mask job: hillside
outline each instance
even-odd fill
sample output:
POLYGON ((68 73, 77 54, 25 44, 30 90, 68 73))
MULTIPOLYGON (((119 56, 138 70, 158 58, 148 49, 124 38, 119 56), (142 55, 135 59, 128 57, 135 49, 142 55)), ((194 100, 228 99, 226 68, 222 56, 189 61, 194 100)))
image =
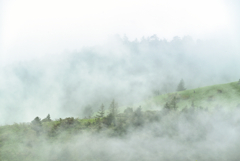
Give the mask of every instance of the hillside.
POLYGON ((162 108, 167 102, 171 102, 174 97, 176 98, 177 109, 180 110, 185 109, 183 108, 197 107, 205 109, 211 109, 215 107, 225 107, 229 108, 240 107, 240 84, 237 82, 230 82, 232 83, 214 85, 188 90, 160 95, 154 97, 137 104, 133 105, 136 106, 141 106, 143 110, 158 110, 162 108))
MULTIPOLYGON (((184 143, 185 148, 190 148, 193 144, 200 145, 208 140, 217 144, 219 142, 218 137, 214 138, 216 133, 234 130, 237 136, 239 132, 237 131, 240 121, 238 118, 239 108, 233 108, 240 106, 240 86, 237 81, 232 83, 210 86, 156 96, 131 107, 120 107, 120 113, 116 112, 117 103, 112 102, 109 110, 105 110, 105 115, 97 118, 95 117, 82 119, 70 117, 69 118, 52 120, 49 114, 44 120, 37 117, 30 123, 23 123, 10 125, 0 126, 0 160, 53 160, 79 160, 80 157, 84 160, 99 160, 99 158, 105 159, 102 155, 101 148, 105 155, 109 155, 109 151, 117 140, 126 148, 134 142, 143 147, 139 142, 143 140, 149 140, 144 145, 148 144, 151 146, 157 141, 167 140, 175 144, 184 143), (232 112, 230 110, 223 112, 217 109, 222 107, 228 109, 237 109, 232 112), (99 140, 105 140, 99 144, 100 148, 95 148, 99 140), (109 147, 108 150, 102 148, 103 145, 109 147), (222 127, 223 120, 226 126, 222 127), (195 108, 199 110, 187 110, 195 108), (83 151, 78 151, 80 147, 83 151), (94 148, 94 152, 90 151, 94 148), (208 112, 210 110, 215 112, 208 112)), ((192 158, 201 160, 202 156, 193 155, 192 158)), ((221 138, 221 141, 230 141, 225 138, 221 138)), ((200 148, 204 151, 207 147, 204 146, 200 148)), ((169 148, 161 146, 162 150, 169 148)), ((226 135, 226 133, 219 135, 221 137, 226 135)), ((144 151, 149 151, 145 147, 144 151)), ((168 154, 166 157, 172 156, 168 154)), ((162 155, 157 156, 162 158, 162 155)))

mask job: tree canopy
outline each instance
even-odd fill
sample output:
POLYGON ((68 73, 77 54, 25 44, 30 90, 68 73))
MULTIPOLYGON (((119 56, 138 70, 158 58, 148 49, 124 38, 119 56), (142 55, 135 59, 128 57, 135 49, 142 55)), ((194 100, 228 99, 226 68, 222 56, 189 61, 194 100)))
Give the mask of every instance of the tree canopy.
POLYGON ((186 90, 184 83, 184 81, 185 80, 181 79, 178 85, 177 90, 178 91, 182 91, 186 90))

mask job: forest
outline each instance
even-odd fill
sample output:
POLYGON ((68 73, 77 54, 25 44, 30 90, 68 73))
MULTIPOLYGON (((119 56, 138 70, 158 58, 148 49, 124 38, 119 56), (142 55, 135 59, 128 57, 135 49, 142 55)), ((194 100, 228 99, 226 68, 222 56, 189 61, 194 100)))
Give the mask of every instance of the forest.
POLYGON ((131 160, 135 159, 140 160, 145 160, 172 159, 178 156, 178 160, 185 160, 187 157, 198 160, 214 159, 217 157, 213 152, 221 151, 222 153, 218 155, 218 160, 224 160, 229 158, 234 159, 238 158, 237 147, 239 146, 238 141, 240 118, 239 120, 240 104, 239 100, 240 90, 240 81, 188 90, 186 90, 183 80, 181 80, 175 92, 161 95, 157 95, 150 99, 143 102, 143 106, 125 107, 120 107, 116 101, 112 100, 108 106, 101 104, 97 111, 92 111, 91 106, 86 106, 84 118, 67 117, 53 120, 49 114, 44 118, 35 117, 31 122, 25 123, 15 123, 11 125, 5 125, 0 127, 0 159, 3 160, 82 160, 131 160), (127 154, 127 147, 135 146, 139 144, 133 156, 127 154), (230 149, 222 149, 218 147, 219 141, 230 149), (154 147, 161 147, 162 153, 156 153, 154 147), (150 106, 150 100, 152 105, 157 105, 158 109, 146 108, 150 106), (225 98, 224 103, 228 102, 228 106, 226 109, 226 104, 220 104, 221 98, 225 98), (111 155, 111 148, 118 148, 114 155, 111 155), (211 141, 213 147, 207 147, 203 145, 211 141), (158 142, 164 143, 164 146, 154 145, 158 142), (198 147, 193 151, 190 147, 198 147), (206 153, 202 156, 199 151, 206 153), (180 152, 183 147, 186 150, 180 152), (145 149, 150 146, 150 149, 145 149), (176 148, 180 146, 180 149, 176 148))

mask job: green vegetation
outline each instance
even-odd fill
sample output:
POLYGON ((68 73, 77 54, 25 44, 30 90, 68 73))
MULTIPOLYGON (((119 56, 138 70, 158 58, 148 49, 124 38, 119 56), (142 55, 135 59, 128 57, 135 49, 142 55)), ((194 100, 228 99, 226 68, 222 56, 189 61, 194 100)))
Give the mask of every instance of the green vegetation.
POLYGON ((177 88, 177 91, 183 91, 187 89, 185 88, 183 79, 182 78, 177 88))
POLYGON ((177 109, 177 110, 181 111, 185 108, 191 108, 192 106, 211 110, 211 109, 216 108, 226 107, 230 109, 233 108, 240 106, 240 86, 238 82, 231 82, 233 83, 222 84, 204 87, 193 89, 181 91, 178 92, 165 94, 156 96, 141 103, 143 110, 157 110, 158 108, 166 106, 166 104, 174 106, 173 104, 176 103, 177 109))
POLYGON ((116 114, 116 109, 114 110, 116 103, 113 101, 111 104, 110 113, 105 117, 100 117, 88 119, 82 119, 69 117, 69 118, 54 120, 56 121, 42 121, 38 116, 30 123, 24 123, 11 125, 1 126, 0 129, 0 160, 44 160, 46 160, 39 155, 39 158, 35 158, 37 150, 43 143, 47 144, 52 145, 60 143, 66 143, 74 137, 85 133, 94 134, 102 133, 110 137, 119 136, 121 137, 127 133, 127 129, 131 128, 139 127, 143 125, 145 121, 152 121, 155 117, 157 118, 158 113, 154 113, 148 112, 142 113, 141 108, 138 108, 135 112, 131 109, 125 110, 125 112, 120 114, 116 114))
MULTIPOLYGON (((91 134, 103 134, 109 137, 124 137, 130 129, 137 129, 151 122, 158 122, 163 118, 168 118, 168 120, 172 120, 178 117, 183 113, 191 111, 191 112, 197 109, 217 110, 218 108, 225 107, 231 108, 240 107, 240 86, 238 82, 232 82, 232 83, 217 85, 182 91, 157 96, 143 102, 138 108, 134 109, 130 107, 121 110, 116 101, 113 100, 110 105, 108 110, 105 110, 103 103, 94 117, 92 115, 92 108, 88 105, 84 110, 88 118, 83 119, 70 117, 63 119, 52 120, 49 113, 42 121, 38 116, 30 123, 24 123, 1 126, 0 129, 0 160, 12 160, 10 161, 19 160, 47 160, 39 154, 38 149, 43 143, 47 143, 49 145, 54 145, 59 143, 63 143, 68 141, 76 136, 86 133, 91 134)), ((166 124, 166 120, 162 123, 166 124)))

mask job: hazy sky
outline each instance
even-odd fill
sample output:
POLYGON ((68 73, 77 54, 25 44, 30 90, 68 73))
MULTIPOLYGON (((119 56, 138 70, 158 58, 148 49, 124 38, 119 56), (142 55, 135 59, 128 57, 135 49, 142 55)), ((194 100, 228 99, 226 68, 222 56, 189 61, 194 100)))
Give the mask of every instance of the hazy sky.
POLYGON ((22 60, 40 57, 47 54, 54 54, 63 52, 65 50, 80 50, 82 46, 101 44, 107 41, 109 37, 118 34, 122 37, 125 33, 131 41, 136 38, 140 39, 144 36, 150 36, 156 33, 159 38, 165 38, 170 40, 175 36, 181 36, 189 35, 196 39, 208 38, 216 35, 233 34, 234 19, 231 10, 224 0, 159 0, 118 0, 114 1, 104 0, 99 1, 95 0, 84 1, 70 0, 66 1, 48 0, 41 0, 37 1, 27 0, 2 0, 0 9, 0 34, 1 38, 0 53, 0 59, 2 64, 16 60, 22 60))

